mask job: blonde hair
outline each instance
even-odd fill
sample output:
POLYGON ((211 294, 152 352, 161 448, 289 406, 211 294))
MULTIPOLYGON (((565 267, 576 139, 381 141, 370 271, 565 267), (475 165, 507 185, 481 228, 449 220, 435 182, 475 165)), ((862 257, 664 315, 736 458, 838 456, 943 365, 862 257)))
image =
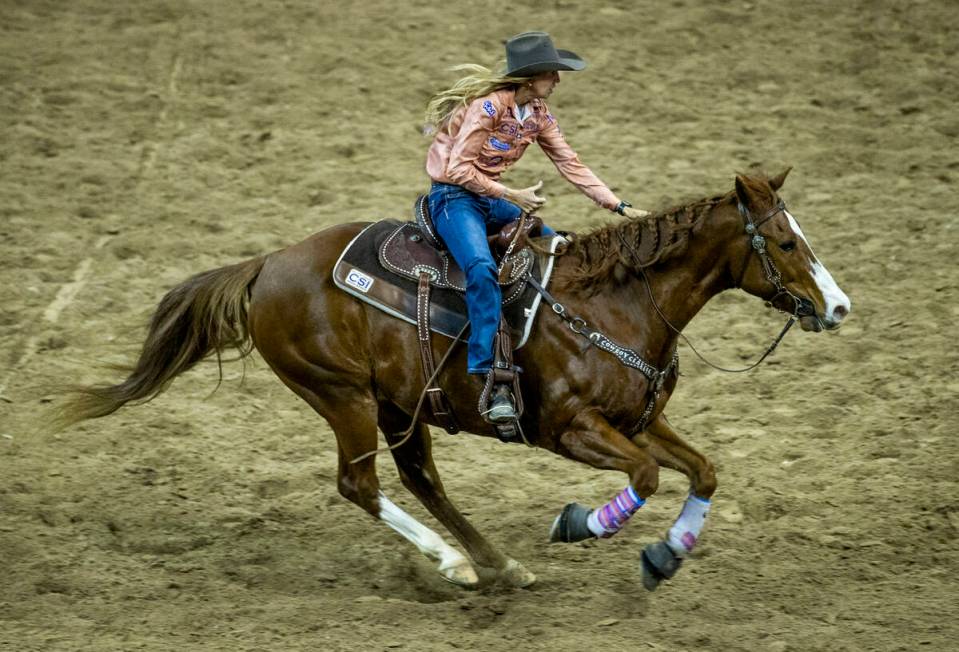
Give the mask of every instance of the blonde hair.
POLYGON ((450 119, 459 108, 467 106, 471 101, 495 91, 521 84, 528 81, 528 77, 511 77, 477 64, 463 64, 452 67, 452 71, 468 71, 472 73, 456 81, 451 87, 434 95, 427 104, 425 116, 426 123, 424 133, 429 134, 438 129, 448 127, 450 119))

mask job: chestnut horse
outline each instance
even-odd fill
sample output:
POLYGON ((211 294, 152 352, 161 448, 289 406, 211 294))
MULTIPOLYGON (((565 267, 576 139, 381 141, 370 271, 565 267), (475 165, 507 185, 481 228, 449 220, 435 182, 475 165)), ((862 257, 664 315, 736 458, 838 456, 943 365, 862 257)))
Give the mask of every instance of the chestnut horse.
MULTIPOLYGON (((527 344, 516 353, 527 407, 521 425, 529 443, 591 466, 625 473, 629 482, 622 494, 597 511, 570 504, 554 523, 551 538, 563 542, 613 534, 657 489, 660 466, 688 476, 691 494, 674 528, 681 546, 668 538, 646 547, 642 554, 644 583, 650 590, 674 573, 697 538, 717 483, 713 463, 677 436, 662 413, 678 377, 672 361, 680 332, 714 294, 736 287, 798 315, 804 330, 836 329, 850 310, 850 302, 815 256, 799 226, 777 196, 788 170, 772 179, 761 175, 736 177, 735 190, 640 220, 624 220, 572 239, 564 254, 556 257, 550 302, 555 310, 542 309, 527 344), (656 380, 627 365, 583 334, 598 332, 657 370, 656 380)), ((179 374, 207 356, 234 346, 246 355, 254 346, 281 380, 331 424, 338 447, 338 492, 388 525, 437 562, 441 576, 458 585, 473 586, 480 580, 471 562, 440 536, 403 511, 380 491, 374 456, 380 430, 395 445, 405 429, 411 436, 391 451, 403 483, 459 542, 477 565, 495 570, 512 586, 529 586, 536 578, 519 563, 496 550, 448 500, 431 455, 430 414, 411 424, 422 389, 416 329, 336 288, 331 272, 340 252, 367 224, 351 223, 330 227, 289 248, 248 261, 198 274, 171 290, 157 307, 139 358, 127 378, 117 385, 82 388, 62 408, 66 422, 108 415, 125 404, 153 399, 179 374)), ((494 437, 492 426, 482 420, 475 408, 482 381, 465 373, 465 346, 459 346, 439 376, 464 431, 494 437)), ((436 337, 434 355, 443 355, 451 339, 436 337)))

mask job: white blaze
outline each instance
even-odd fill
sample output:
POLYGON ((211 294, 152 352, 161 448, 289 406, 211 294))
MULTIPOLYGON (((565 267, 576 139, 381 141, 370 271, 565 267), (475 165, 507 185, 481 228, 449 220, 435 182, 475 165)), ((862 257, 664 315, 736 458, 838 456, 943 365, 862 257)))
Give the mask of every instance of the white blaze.
POLYGON ((809 249, 812 259, 812 265, 810 271, 823 297, 825 304, 825 313, 826 319, 836 323, 840 322, 851 309, 851 303, 847 295, 840 289, 827 269, 819 262, 796 220, 788 211, 784 211, 790 226, 796 235, 803 240, 809 249), (837 313, 836 309, 841 307, 843 311, 837 313))

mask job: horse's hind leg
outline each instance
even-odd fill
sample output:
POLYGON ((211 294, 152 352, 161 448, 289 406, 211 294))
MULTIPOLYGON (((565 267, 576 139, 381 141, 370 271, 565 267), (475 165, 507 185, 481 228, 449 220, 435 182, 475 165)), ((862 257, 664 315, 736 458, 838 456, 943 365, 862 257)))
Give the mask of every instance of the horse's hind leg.
MULTIPOLYGON (((392 451, 402 482, 423 504, 433 516, 445 526, 456 538, 479 565, 498 570, 503 578, 514 586, 525 587, 534 583, 536 578, 518 562, 500 555, 456 508, 447 497, 437 470, 432 460, 430 435, 426 424, 419 423, 408 440, 392 451)), ((391 405, 384 404, 380 406, 379 425, 391 443, 399 442, 399 433, 409 426, 409 417, 391 405)), ((444 572, 445 565, 441 564, 439 571, 452 581, 456 581, 444 572)), ((469 568, 474 578, 476 574, 469 568)))
POLYGON ((426 556, 439 562, 438 570, 443 577, 452 583, 466 587, 472 587, 478 584, 478 577, 469 562, 460 552, 453 548, 438 534, 422 524, 395 504, 381 491, 377 490, 373 498, 367 500, 365 494, 360 501, 356 501, 355 496, 350 489, 353 484, 352 478, 366 474, 365 468, 373 466, 373 458, 368 458, 352 465, 351 460, 356 458, 340 449, 339 473, 341 493, 364 508, 412 543, 426 556), (368 509, 367 502, 373 507, 368 509))
POLYGON ((663 415, 659 415, 649 426, 639 440, 644 444, 647 451, 660 465, 683 473, 690 479, 690 493, 678 518, 668 532, 664 541, 648 545, 643 552, 644 584, 649 591, 655 589, 661 580, 670 578, 678 569, 680 562, 696 545, 710 507, 709 501, 717 486, 714 467, 708 459, 685 442, 670 426, 663 415))
POLYGON ((281 379, 328 421, 336 437, 338 446, 338 489, 340 494, 389 526, 415 545, 430 558, 440 561, 440 572, 451 582, 465 586, 475 586, 478 582, 477 575, 463 555, 448 544, 437 534, 417 521, 393 503, 380 489, 375 467, 375 455, 353 463, 356 458, 375 449, 377 445, 377 405, 371 391, 347 385, 320 384, 323 388, 322 395, 293 380, 288 375, 281 375, 281 379))

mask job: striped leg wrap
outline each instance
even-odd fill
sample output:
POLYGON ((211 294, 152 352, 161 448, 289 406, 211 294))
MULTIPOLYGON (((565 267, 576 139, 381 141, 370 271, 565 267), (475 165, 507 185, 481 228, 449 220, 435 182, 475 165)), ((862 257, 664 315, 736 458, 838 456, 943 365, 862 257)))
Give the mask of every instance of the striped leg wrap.
POLYGON ((592 512, 589 517, 587 524, 591 532, 598 537, 603 538, 610 537, 620 530, 632 515, 642 507, 645 502, 631 486, 627 486, 623 491, 606 504, 592 512))

